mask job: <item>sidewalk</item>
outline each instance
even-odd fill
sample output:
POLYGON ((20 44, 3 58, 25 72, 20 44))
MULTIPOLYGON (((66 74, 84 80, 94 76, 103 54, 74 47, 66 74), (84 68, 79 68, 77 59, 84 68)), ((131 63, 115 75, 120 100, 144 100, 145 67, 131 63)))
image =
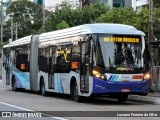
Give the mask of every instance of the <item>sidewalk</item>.
POLYGON ((148 96, 155 97, 160 97, 160 92, 150 92, 148 95, 148 96))

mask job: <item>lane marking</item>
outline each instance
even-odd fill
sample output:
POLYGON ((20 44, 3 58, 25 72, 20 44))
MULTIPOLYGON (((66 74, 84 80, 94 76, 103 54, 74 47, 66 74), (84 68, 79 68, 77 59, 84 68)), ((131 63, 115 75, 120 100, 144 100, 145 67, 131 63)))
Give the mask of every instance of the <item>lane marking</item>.
MULTIPOLYGON (((1 104, 12 107, 26 111, 35 111, 35 112, 37 111, 33 110, 27 108, 21 107, 7 103, 3 102, 0 102, 0 104, 1 104)), ((58 120, 69 120, 69 119, 58 117, 50 117, 58 120)), ((45 114, 46 113, 43 113, 41 114, 45 114)), ((46 115, 47 115, 48 114, 46 114, 46 115)))
POLYGON ((52 117, 52 118, 60 120, 69 120, 69 119, 58 117, 52 117))
POLYGON ((2 82, 2 80, 0 80, 0 85, 2 82))
POLYGON ((12 107, 26 111, 35 111, 33 110, 21 107, 7 103, 3 102, 0 102, 0 104, 6 105, 12 107))

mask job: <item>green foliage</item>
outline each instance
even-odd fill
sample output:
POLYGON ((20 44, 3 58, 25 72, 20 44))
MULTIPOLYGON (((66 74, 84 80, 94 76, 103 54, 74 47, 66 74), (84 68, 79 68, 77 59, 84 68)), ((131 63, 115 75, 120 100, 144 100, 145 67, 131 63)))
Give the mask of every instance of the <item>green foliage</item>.
MULTIPOLYGON (((143 30, 141 31, 145 32, 146 36, 148 36, 148 30, 149 16, 149 10, 148 8, 144 8, 140 11, 141 12, 137 14, 137 22, 135 26, 137 28, 140 30, 143 30)), ((154 37, 159 40, 160 40, 160 36, 159 32, 160 34, 160 28, 159 30, 160 26, 160 9, 158 8, 153 8, 153 15, 152 13, 153 19, 153 27, 154 37)))
POLYGON ((113 23, 126 24, 135 26, 134 25, 136 24, 137 18, 136 12, 131 9, 125 8, 120 8, 122 9, 118 8, 113 8, 113 9, 108 11, 104 14, 103 14, 94 21, 96 22, 100 22, 109 23, 113 23))
MULTIPOLYGON (((95 22, 106 23, 113 23, 124 24, 131 25, 144 32, 145 32, 146 36, 148 35, 148 26, 149 12, 148 8, 144 8, 138 13, 132 10, 133 9, 123 8, 115 8, 113 9, 108 11, 104 14, 103 14, 99 17, 96 19, 95 18, 95 22)), ((154 8, 153 11, 153 28, 155 37, 160 40, 160 33, 159 35, 160 31, 160 9, 158 8, 154 8)))
POLYGON ((159 40, 160 40, 160 9, 158 8, 154 8, 153 17, 153 29, 155 37, 159 40))
POLYGON ((55 12, 50 13, 47 18, 47 20, 45 24, 45 31, 50 31, 57 30, 57 23, 58 25, 60 21, 64 21, 71 27, 83 24, 91 23, 93 21, 102 14, 106 12, 107 10, 108 12, 108 8, 104 5, 99 4, 93 5, 88 6, 83 8, 83 9, 80 8, 74 9, 68 4, 70 3, 64 2, 62 4, 56 7, 55 12))
MULTIPOLYGON (((19 38, 22 37, 32 34, 36 34, 37 30, 41 28, 42 24, 42 7, 39 5, 27 0, 17 0, 19 1, 12 2, 10 6, 7 9, 7 13, 9 14, 14 13, 13 16, 13 23, 17 22, 18 24, 18 36, 19 38)), ((7 25, 10 26, 10 22, 8 22, 7 25)))
POLYGON ((69 28, 69 26, 64 20, 62 21, 58 24, 57 24, 56 28, 57 26, 57 30, 68 28, 69 28))
MULTIPOLYGON (((56 6, 55 11, 53 12, 46 11, 46 19, 45 24, 42 28, 42 10, 41 6, 38 5, 31 2, 27 0, 19 0, 17 1, 12 3, 8 9, 7 8, 7 13, 14 13, 13 18, 14 23, 17 22, 19 26, 18 32, 18 36, 19 38, 27 35, 39 33, 56 30, 62 29, 88 23, 115 23, 126 24, 134 26, 138 29, 144 31, 148 36, 148 18, 149 12, 148 8, 143 8, 138 14, 137 12, 127 8, 118 8, 108 9, 105 5, 101 4, 91 4, 88 6, 81 8, 74 9, 69 3, 65 2, 64 2, 60 5, 56 6), (33 24, 32 25, 31 20, 35 20, 33 24)), ((154 6, 157 6, 154 8, 153 17, 153 26, 155 37, 158 39, 160 39, 160 9, 158 8, 160 4, 159 0, 154 0, 154 6)), ((6 23, 10 28, 10 21, 6 23)))
POLYGON ((153 5, 156 9, 156 7, 160 7, 160 0, 153 0, 153 5))
POLYGON ((148 8, 144 8, 138 13, 137 14, 137 22, 135 26, 136 28, 146 33, 147 36, 148 34, 148 22, 149 16, 149 12, 148 8))

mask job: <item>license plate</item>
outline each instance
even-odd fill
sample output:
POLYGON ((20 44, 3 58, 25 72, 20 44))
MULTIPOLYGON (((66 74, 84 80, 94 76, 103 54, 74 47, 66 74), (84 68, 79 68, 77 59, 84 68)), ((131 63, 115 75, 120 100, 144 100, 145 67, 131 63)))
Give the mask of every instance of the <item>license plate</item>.
POLYGON ((121 89, 121 92, 130 92, 130 89, 121 89))

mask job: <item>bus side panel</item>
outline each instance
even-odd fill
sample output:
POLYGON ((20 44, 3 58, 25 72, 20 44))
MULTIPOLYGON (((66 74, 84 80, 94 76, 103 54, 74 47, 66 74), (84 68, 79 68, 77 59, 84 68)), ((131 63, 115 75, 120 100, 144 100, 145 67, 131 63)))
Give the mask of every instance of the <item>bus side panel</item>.
POLYGON ((2 68, 2 80, 3 84, 7 85, 6 84, 6 68, 5 67, 6 55, 3 53, 2 59, 3 57, 2 68))
POLYGON ((29 72, 25 72, 25 77, 26 75, 25 82, 26 80, 25 85, 25 89, 27 90, 31 90, 30 85, 30 73, 29 72))
MULTIPOLYGON (((46 91, 50 91, 48 89, 48 73, 42 72, 44 71, 39 71, 38 74, 38 85, 37 83, 38 87, 37 85, 38 91, 40 91, 40 82, 41 76, 43 78, 45 85, 45 87, 46 91)), ((51 90, 50 92, 52 92, 51 90)))
POLYGON ((12 64, 13 53, 11 52, 8 53, 4 52, 3 53, 3 58, 2 71, 2 78, 3 84, 8 85, 12 86, 10 85, 12 85, 11 82, 11 73, 10 72, 12 64), (9 74, 9 80, 7 80, 7 69, 9 73, 8 76, 9 74), (9 57, 10 55, 10 57, 7 58, 7 53, 9 57))
POLYGON ((48 86, 48 73, 43 73, 45 72, 40 71, 38 75, 39 80, 38 84, 39 82, 39 86, 38 88, 40 91, 40 78, 43 77, 45 85, 46 91, 53 92, 57 93, 70 94, 70 85, 72 77, 74 77, 75 78, 78 85, 79 95, 84 96, 90 96, 90 95, 92 91, 93 81, 92 83, 92 79, 91 76, 89 81, 90 86, 89 93, 81 93, 80 90, 80 77, 78 73, 72 71, 69 73, 54 73, 54 75, 53 82, 55 86, 54 89, 49 89, 48 86))
POLYGON ((16 69, 12 70, 11 75, 12 76, 15 78, 16 82, 16 87, 19 88, 30 89, 30 83, 29 72, 23 72, 15 68, 16 69))
POLYGON ((69 74, 67 73, 55 73, 54 76, 55 92, 58 93, 68 93, 66 92, 67 90, 67 81, 69 74))
MULTIPOLYGON (((80 74, 75 72, 71 71, 69 75, 69 78, 70 80, 67 81, 70 81, 72 79, 70 78, 75 77, 77 82, 78 88, 78 94, 81 96, 86 96, 86 97, 91 95, 93 87, 93 77, 89 76, 89 92, 87 93, 82 92, 84 93, 82 93, 80 89, 80 74)), ((69 88, 68 89, 70 90, 70 82, 67 84, 69 84, 69 88)), ((68 92, 70 93, 70 91, 68 92)))
POLYGON ((41 70, 38 74, 38 85, 39 83, 38 88, 39 91, 40 89, 40 81, 41 77, 43 78, 45 85, 45 87, 46 91, 50 92, 61 93, 68 94, 70 93, 68 87, 69 89, 68 83, 69 83, 68 79, 69 77, 69 73, 54 73, 54 76, 52 84, 53 82, 55 86, 54 89, 49 89, 48 84, 49 84, 48 81, 48 73, 46 73, 42 71, 41 70))

